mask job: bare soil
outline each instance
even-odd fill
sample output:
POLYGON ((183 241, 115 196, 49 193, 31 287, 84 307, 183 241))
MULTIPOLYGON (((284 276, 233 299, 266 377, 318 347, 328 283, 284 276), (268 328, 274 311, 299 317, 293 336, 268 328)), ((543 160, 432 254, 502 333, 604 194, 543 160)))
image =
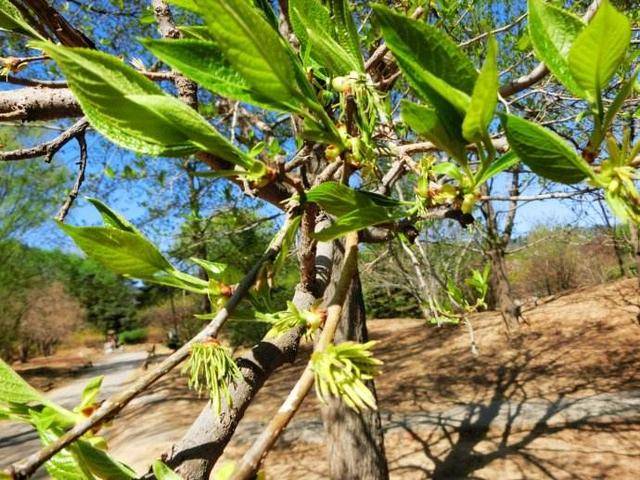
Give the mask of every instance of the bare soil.
MULTIPOLYGON (((635 479, 640 478, 640 331, 640 298, 636 280, 629 279, 607 285, 574 291, 524 312, 528 323, 509 340, 504 333, 500 316, 491 312, 477 314, 472 319, 480 355, 472 355, 466 326, 433 326, 416 319, 370 320, 371 337, 380 341, 375 354, 386 363, 376 382, 391 474, 393 479, 460 479, 464 478, 499 479, 635 479)), ((108 433, 116 455, 141 470, 180 437, 204 404, 185 388, 184 381, 174 374, 159 383, 151 393, 135 402, 108 433)), ((322 454, 324 438, 316 397, 310 396, 264 465, 271 479, 326 479, 326 461, 322 454)), ((238 458, 276 410, 303 369, 308 347, 295 363, 279 370, 260 392, 242 422, 233 441, 226 450, 224 461, 238 458)))

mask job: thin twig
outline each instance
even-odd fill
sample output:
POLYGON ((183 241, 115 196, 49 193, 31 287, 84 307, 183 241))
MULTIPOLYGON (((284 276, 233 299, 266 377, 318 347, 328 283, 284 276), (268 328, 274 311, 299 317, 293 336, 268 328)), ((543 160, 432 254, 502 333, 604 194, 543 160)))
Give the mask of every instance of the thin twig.
POLYGON ((58 212, 55 218, 60 222, 64 221, 70 209, 78 195, 81 186, 84 180, 87 161, 87 148, 85 136, 85 132, 83 131, 79 134, 76 137, 80 151, 80 155, 78 163, 78 173, 74 184, 65 201, 58 212))
POLYGON ((51 141, 33 147, 4 152, 0 152, 0 161, 16 161, 44 156, 47 162, 51 161, 53 156, 65 145, 72 139, 84 134, 89 125, 85 118, 81 118, 80 120, 51 141))

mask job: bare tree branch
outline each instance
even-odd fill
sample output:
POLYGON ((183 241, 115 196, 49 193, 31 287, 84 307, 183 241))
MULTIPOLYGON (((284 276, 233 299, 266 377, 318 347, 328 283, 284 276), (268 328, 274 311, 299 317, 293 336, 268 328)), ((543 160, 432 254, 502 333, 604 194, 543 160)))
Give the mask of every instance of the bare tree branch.
POLYGON ((79 193, 80 188, 84 180, 87 161, 87 148, 84 130, 76 136, 79 147, 80 153, 78 164, 78 173, 74 184, 65 201, 55 217, 58 221, 63 222, 79 193))
POLYGON ((0 152, 0 161, 16 161, 44 156, 47 162, 50 162, 55 154, 71 140, 74 138, 78 138, 84 134, 89 125, 86 119, 82 118, 61 134, 52 140, 34 147, 5 152, 0 152))

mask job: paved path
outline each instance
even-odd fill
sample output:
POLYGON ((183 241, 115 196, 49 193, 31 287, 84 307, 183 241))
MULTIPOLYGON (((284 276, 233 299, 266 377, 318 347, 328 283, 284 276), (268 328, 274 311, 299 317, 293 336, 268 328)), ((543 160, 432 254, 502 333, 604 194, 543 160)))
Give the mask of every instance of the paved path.
MULTIPOLYGON (((47 397, 67 408, 72 408, 79 402, 82 392, 88 380, 96 376, 104 375, 100 398, 103 399, 118 391, 125 385, 131 382, 135 378, 132 374, 144 360, 148 354, 144 350, 135 352, 119 352, 108 355, 92 367, 83 371, 81 375, 69 383, 45 393, 47 397)), ((24 458, 28 455, 38 450, 40 444, 36 434, 30 427, 23 424, 8 422, 0 422, 0 469, 24 458)), ((36 478, 46 478, 45 474, 41 472, 36 478)))

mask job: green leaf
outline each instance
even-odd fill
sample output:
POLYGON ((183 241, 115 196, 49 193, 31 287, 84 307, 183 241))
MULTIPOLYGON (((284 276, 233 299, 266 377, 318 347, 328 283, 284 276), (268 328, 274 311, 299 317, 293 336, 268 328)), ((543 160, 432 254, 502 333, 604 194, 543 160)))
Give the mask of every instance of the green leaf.
POLYGON ((34 44, 56 60, 87 117, 96 130, 121 146, 143 154, 171 156, 184 156, 205 149, 233 163, 245 164, 244 154, 234 147, 200 116, 178 99, 167 95, 152 82, 116 58, 94 50, 70 48, 41 42, 34 44))
POLYGON ((462 158, 464 154, 465 143, 461 137, 452 133, 442 122, 436 111, 431 107, 419 105, 406 100, 401 100, 401 118, 408 126, 418 134, 426 138, 435 144, 439 148, 446 151, 455 158, 462 158))
POLYGON ((440 121, 440 125, 447 131, 447 138, 464 142, 461 130, 464 112, 468 106, 469 100, 468 96, 472 91, 478 75, 472 63, 453 41, 438 28, 396 13, 378 4, 372 7, 380 24, 385 41, 397 60, 399 66, 408 82, 423 99, 428 101, 434 109, 440 121))
POLYGON ((0 404, 6 404, 13 403, 20 404, 35 403, 42 404, 46 403, 44 396, 42 395, 19 376, 10 366, 0 359, 0 404))
POLYGON ((302 73, 295 70, 300 68, 293 60, 293 54, 278 33, 272 28, 261 14, 247 0, 194 0, 211 33, 214 37, 225 58, 256 92, 266 98, 288 106, 288 111, 299 111, 306 99, 298 83, 302 73))
POLYGON ((604 119, 602 129, 605 133, 611 125, 612 125, 616 115, 622 106, 624 102, 632 93, 636 84, 640 70, 638 66, 632 73, 628 79, 626 79, 620 87, 617 94, 607 111, 604 119))
POLYGON ((306 193, 307 200, 318 204, 326 211, 330 214, 338 216, 344 215, 356 209, 370 207, 394 208, 400 206, 400 202, 392 198, 381 195, 371 192, 356 190, 337 182, 325 182, 313 188, 306 193))
POLYGON ((101 388, 104 376, 99 376, 91 379, 88 383, 83 390, 80 404, 76 407, 75 411, 81 411, 82 409, 94 404, 95 404, 101 388))
POLYGON ((370 226, 392 222, 405 216, 404 213, 396 212, 394 213, 388 209, 377 206, 368 206, 352 211, 338 217, 331 226, 313 234, 314 238, 320 241, 326 242, 340 237, 350 232, 360 230, 370 226))
POLYGON ((321 241, 328 241, 343 235, 351 231, 358 230, 373 225, 390 222, 407 215, 400 207, 402 203, 392 198, 370 192, 356 190, 336 182, 326 182, 315 187, 307 193, 307 200, 317 203, 330 214, 338 217, 331 226, 315 234, 314 237, 321 241))
POLYGON ((157 459, 152 466, 153 472, 157 480, 182 480, 182 477, 174 472, 166 465, 161 461, 157 459))
POLYGON ((506 130, 506 135, 510 145, 517 156, 534 172, 541 176, 557 182, 568 184, 578 183, 588 177, 592 178, 593 174, 589 166, 563 139, 553 132, 534 123, 512 115, 505 115, 503 122, 506 130))
POLYGON ((88 256, 111 270, 115 273, 141 279, 152 279, 172 271, 173 267, 151 242, 138 234, 107 227, 77 227, 59 223, 59 227, 72 238, 78 247, 88 256))
POLYGON ((215 43, 209 41, 188 39, 184 40, 165 40, 144 39, 140 42, 158 58, 200 85, 221 96, 276 111, 287 111, 289 107, 285 104, 275 102, 256 94, 243 77, 232 68, 230 64, 223 59, 222 53, 215 43))
POLYGON ((33 28, 29 24, 24 18, 19 10, 8 0, 0 0, 0 30, 5 30, 17 33, 36 39, 40 39, 44 40, 44 37, 33 28))
POLYGON ((141 234, 137 228, 134 225, 121 215, 113 210, 105 204, 99 200, 94 198, 86 198, 98 211, 100 213, 104 223, 109 226, 115 228, 133 233, 141 234))
POLYGON ((304 52, 308 43, 307 27, 312 26, 315 31, 328 37, 335 41, 334 24, 332 20, 328 9, 318 0, 289 0, 288 4, 290 20, 295 34, 299 41, 301 46, 301 51, 304 52))
POLYGON ((479 186, 487 182, 491 178, 504 171, 516 165, 520 160, 516 154, 512 151, 510 151, 493 162, 486 169, 478 171, 475 176, 475 185, 479 186))
POLYGON ((348 74, 353 71, 359 70, 359 66, 343 47, 338 43, 325 32, 316 30, 313 25, 306 22, 304 17, 300 16, 300 20, 307 30, 307 40, 311 50, 311 55, 318 63, 327 68, 332 75, 336 76, 348 74))
POLYGON ((355 63, 357 71, 364 72, 364 62, 362 57, 362 53, 360 49, 360 41, 357 29, 347 0, 331 0, 331 5, 336 29, 339 42, 345 50, 349 52, 351 57, 355 63))
POLYGON ((579 97, 584 97, 584 90, 575 80, 570 70, 568 57, 571 46, 580 32, 584 29, 585 25, 581 19, 567 11, 547 3, 543 0, 528 0, 529 34, 536 55, 568 90, 579 97))
POLYGON ((164 94, 162 95, 126 95, 127 99, 137 105, 162 117, 176 129, 182 132, 185 137, 200 150, 204 150, 230 162, 249 170, 255 162, 244 153, 234 146, 193 109, 178 99, 164 94))
POLYGON ((92 475, 105 480, 128 480, 138 477, 135 471, 124 464, 114 459, 105 451, 94 446, 86 440, 78 440, 73 446, 74 453, 76 453, 81 465, 90 471, 92 475))
POLYGON ((569 65, 572 73, 580 87, 586 91, 591 101, 595 101, 599 96, 602 89, 606 87, 624 58, 631 39, 631 28, 630 21, 613 7, 608 0, 603 0, 594 17, 584 30, 578 35, 569 53, 569 65))
POLYGON ((491 122, 497 103, 497 96, 499 86, 497 64, 497 43, 493 37, 490 37, 487 49, 487 56, 474 87, 470 104, 462 125, 463 136, 470 142, 478 142, 488 137, 488 128, 491 122))

